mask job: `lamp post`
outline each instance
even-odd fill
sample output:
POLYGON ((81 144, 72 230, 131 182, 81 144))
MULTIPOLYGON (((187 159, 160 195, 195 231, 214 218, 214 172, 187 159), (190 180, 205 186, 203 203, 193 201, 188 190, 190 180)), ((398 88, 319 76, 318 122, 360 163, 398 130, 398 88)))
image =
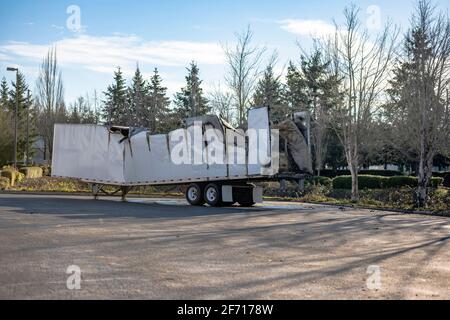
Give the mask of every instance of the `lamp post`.
POLYGON ((29 162, 29 115, 31 106, 30 95, 30 90, 27 90, 27 105, 26 124, 26 159, 25 166, 27 166, 28 168, 29 162))
POLYGON ((18 68, 8 67, 7 66, 7 71, 12 71, 16 72, 16 101, 14 115, 14 150, 13 154, 14 160, 13 158, 14 164, 14 168, 18 169, 17 168, 17 144, 18 118, 18 107, 19 103, 18 82, 18 72, 19 72, 18 68))

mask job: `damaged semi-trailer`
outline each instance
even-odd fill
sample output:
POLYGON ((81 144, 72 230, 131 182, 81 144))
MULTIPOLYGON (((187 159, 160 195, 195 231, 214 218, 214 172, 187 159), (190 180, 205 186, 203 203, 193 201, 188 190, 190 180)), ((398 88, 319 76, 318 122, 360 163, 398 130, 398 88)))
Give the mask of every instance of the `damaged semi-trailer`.
POLYGON ((312 173, 309 140, 309 126, 306 115, 300 112, 277 124, 270 122, 269 107, 249 109, 247 130, 236 129, 217 116, 205 116, 186 119, 182 128, 172 131, 167 134, 150 134, 147 129, 128 127, 93 125, 55 124, 52 166, 52 176, 59 177, 77 178, 90 183, 95 199, 104 191, 103 186, 108 185, 117 186, 117 192, 122 191, 122 199, 134 186, 159 185, 184 185, 186 200, 192 205, 201 205, 220 206, 238 203, 242 206, 251 206, 262 201, 263 189, 252 184, 259 181, 288 180, 300 181, 312 173))

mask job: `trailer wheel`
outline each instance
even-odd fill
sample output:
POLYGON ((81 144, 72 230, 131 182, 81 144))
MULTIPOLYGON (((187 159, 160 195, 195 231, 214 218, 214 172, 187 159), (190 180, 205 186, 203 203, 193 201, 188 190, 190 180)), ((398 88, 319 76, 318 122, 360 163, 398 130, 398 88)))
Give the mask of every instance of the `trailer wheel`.
POLYGON ((203 195, 203 190, 201 186, 198 184, 194 183, 190 185, 189 185, 187 189, 186 190, 186 199, 190 205, 197 206, 201 206, 206 203, 205 202, 203 195))
POLYGON ((207 203, 211 206, 215 207, 223 205, 221 191, 221 187, 214 183, 210 183, 212 184, 207 185, 204 191, 204 198, 207 203))

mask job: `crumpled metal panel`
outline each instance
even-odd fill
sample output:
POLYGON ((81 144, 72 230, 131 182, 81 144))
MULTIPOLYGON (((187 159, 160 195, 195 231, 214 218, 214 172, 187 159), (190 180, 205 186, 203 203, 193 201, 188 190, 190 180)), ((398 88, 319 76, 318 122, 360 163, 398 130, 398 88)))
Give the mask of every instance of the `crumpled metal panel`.
POLYGON ((309 147, 306 140, 304 136, 294 121, 290 120, 286 120, 273 127, 279 130, 280 138, 284 139, 287 144, 287 150, 294 161, 299 170, 305 173, 313 173, 310 151, 309 147))

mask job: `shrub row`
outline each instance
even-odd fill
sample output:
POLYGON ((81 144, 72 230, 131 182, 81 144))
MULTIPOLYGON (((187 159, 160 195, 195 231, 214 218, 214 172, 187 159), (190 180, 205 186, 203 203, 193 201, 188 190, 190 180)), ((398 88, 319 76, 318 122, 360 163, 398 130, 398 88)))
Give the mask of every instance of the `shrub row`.
MULTIPOLYGON (((400 171, 390 170, 360 170, 359 173, 361 175, 366 175, 383 176, 388 177, 397 176, 401 176, 404 174, 400 171)), ((334 178, 340 176, 346 176, 350 175, 350 170, 339 170, 335 171, 333 170, 325 169, 321 171, 321 176, 330 178, 334 178)), ((444 186, 450 187, 450 172, 433 172, 433 177, 440 177, 444 178, 444 186)))
MULTIPOLYGON (((386 177, 367 175, 359 175, 358 178, 359 189, 383 189, 383 180, 387 179, 386 177)), ((339 176, 334 178, 332 182, 333 189, 352 189, 352 181, 351 176, 339 176)))
MULTIPOLYGON (((388 177, 368 175, 359 175, 358 178, 359 189, 385 189, 396 188, 409 187, 413 188, 418 185, 418 181, 417 177, 405 176, 398 176, 388 177)), ((340 176, 332 179, 332 185, 333 189, 351 189, 351 176, 340 176)), ((444 179, 440 177, 432 177, 430 183, 430 187, 436 188, 442 186, 444 179)))
MULTIPOLYGON (((402 171, 388 170, 361 170, 360 169, 359 174, 364 175, 385 176, 397 176, 402 175, 402 171)), ((335 170, 324 169, 326 170, 321 170, 321 176, 330 178, 334 178, 338 176, 345 176, 350 175, 350 171, 348 170, 341 170, 333 171, 335 170)))

